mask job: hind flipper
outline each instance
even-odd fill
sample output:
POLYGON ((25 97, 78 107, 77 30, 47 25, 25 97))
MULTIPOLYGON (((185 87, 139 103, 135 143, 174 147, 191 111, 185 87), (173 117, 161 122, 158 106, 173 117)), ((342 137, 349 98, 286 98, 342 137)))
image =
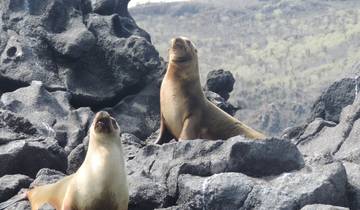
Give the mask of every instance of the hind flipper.
POLYGON ((160 126, 160 131, 156 141, 155 140, 155 144, 159 144, 160 145, 164 143, 168 143, 171 140, 175 138, 171 133, 166 126, 166 124, 162 114, 161 113, 160 126))
POLYGON ((47 203, 48 203, 54 207, 58 210, 60 210, 66 193, 67 188, 72 179, 71 180, 72 176, 68 176, 64 178, 55 183, 36 187, 32 189, 27 192, 27 197, 31 204, 31 209, 33 210, 37 210, 42 206, 47 203))

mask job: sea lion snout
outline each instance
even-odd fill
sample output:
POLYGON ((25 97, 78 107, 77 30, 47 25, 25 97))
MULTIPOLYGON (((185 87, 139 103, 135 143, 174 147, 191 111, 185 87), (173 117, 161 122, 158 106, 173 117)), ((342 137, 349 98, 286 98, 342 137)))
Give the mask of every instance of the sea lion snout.
POLYGON ((184 47, 185 43, 186 42, 182 39, 184 38, 178 37, 174 38, 171 40, 171 47, 174 48, 180 48, 184 47))
POLYGON ((101 133, 110 133, 118 129, 118 126, 115 120, 115 119, 112 118, 108 112, 104 111, 101 111, 97 113, 94 120, 94 128, 96 132, 101 133))
POLYGON ((174 62, 182 63, 184 62, 191 61, 194 55, 193 51, 194 51, 191 41, 188 38, 184 37, 175 37, 177 38, 173 38, 171 41, 169 52, 169 58, 174 62))

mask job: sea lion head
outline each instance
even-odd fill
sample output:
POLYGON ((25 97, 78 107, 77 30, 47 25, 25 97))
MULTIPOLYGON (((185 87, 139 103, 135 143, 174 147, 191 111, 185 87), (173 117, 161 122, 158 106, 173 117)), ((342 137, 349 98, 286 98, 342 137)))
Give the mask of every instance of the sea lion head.
POLYGON ((120 133, 120 129, 119 126, 116 121, 113 117, 111 117, 109 113, 105 111, 101 111, 97 113, 93 121, 91 128, 91 132, 92 132, 97 135, 117 135, 117 137, 120 133))
POLYGON ((173 63, 179 64, 179 65, 192 63, 197 62, 197 50, 194 45, 188 38, 184 37, 176 37, 171 40, 171 42, 169 50, 169 61, 173 63))

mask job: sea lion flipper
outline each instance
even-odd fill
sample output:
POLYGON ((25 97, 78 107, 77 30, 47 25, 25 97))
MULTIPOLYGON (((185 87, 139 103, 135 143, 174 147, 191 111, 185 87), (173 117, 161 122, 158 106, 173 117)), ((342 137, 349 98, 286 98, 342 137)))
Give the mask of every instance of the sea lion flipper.
POLYGON ((197 125, 199 124, 195 117, 189 117, 184 121, 183 126, 181 133, 179 137, 179 141, 182 140, 190 140, 197 139, 199 138, 198 131, 199 130, 197 125))
POLYGON ((26 194, 27 197, 30 202, 32 210, 37 210, 42 206, 47 203, 48 203, 57 209, 60 209, 66 192, 67 187, 70 181, 72 176, 69 176, 62 179, 55 183, 36 187, 28 191, 26 194))
POLYGON ((166 143, 175 138, 171 133, 167 127, 164 119, 162 115, 161 114, 160 125, 160 131, 158 136, 155 142, 155 144, 157 144, 162 145, 160 144, 166 143))

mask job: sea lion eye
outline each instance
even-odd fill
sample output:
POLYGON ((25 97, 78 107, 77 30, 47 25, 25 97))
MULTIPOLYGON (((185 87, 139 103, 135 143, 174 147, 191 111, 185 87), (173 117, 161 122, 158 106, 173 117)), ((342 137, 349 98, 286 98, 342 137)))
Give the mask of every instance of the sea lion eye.
POLYGON ((116 121, 112 118, 111 119, 112 124, 115 129, 118 129, 118 126, 116 121))

